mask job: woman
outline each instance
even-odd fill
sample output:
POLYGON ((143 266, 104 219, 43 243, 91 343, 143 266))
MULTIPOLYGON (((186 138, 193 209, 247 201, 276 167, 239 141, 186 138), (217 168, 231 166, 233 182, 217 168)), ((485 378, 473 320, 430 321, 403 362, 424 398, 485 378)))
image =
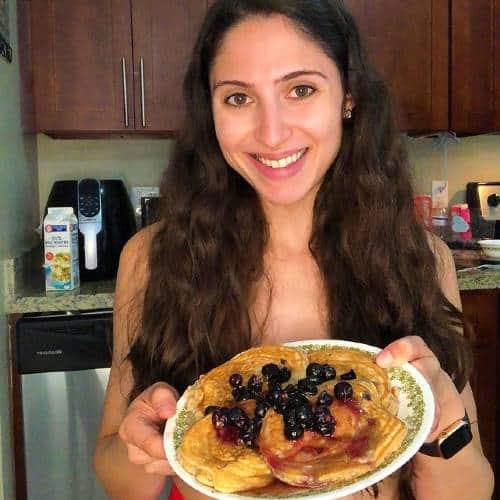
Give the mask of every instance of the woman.
MULTIPOLYGON (((339 0, 220 0, 210 9, 199 36, 185 81, 188 122, 162 186, 165 204, 161 223, 137 235, 127 245, 121 257, 115 301, 115 352, 95 461, 96 470, 111 498, 154 499, 160 494, 166 476, 173 475, 163 452, 161 430, 165 420, 174 415, 177 395, 198 376, 254 344, 317 338, 337 338, 359 341, 385 348, 376 361, 386 367, 409 361, 424 374, 433 389, 438 409, 429 443, 443 430, 469 413, 475 438, 448 461, 417 453, 410 466, 380 483, 374 492, 379 498, 456 499, 488 499, 492 492, 492 472, 481 450, 474 400, 467 379, 470 371, 468 352, 460 334, 460 302, 452 257, 444 244, 429 235, 415 219, 406 158, 392 119, 386 87, 372 74, 364 58, 355 25, 339 0)), ((175 485, 185 499, 204 498, 175 477, 175 485)))

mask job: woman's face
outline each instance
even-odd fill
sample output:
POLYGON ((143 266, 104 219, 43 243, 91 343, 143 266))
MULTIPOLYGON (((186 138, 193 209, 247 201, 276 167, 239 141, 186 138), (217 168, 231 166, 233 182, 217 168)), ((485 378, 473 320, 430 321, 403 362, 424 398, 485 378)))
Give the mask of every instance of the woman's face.
POLYGON ((264 204, 280 205, 312 204, 325 174, 337 155, 341 142, 344 95, 339 72, 335 64, 323 51, 319 45, 304 35, 285 16, 273 15, 269 17, 251 17, 230 30, 224 38, 211 69, 210 80, 215 128, 222 153, 229 165, 253 186, 264 204))

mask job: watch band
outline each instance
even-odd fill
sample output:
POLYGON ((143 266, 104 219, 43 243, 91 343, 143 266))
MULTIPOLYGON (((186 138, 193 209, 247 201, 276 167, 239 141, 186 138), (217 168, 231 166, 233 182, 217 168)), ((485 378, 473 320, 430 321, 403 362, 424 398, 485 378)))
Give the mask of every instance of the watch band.
POLYGON ((466 411, 464 417, 454 422, 440 433, 436 440, 430 443, 424 443, 419 450, 423 454, 434 457, 440 457, 448 460, 464 447, 472 441, 472 434, 470 422, 466 411))

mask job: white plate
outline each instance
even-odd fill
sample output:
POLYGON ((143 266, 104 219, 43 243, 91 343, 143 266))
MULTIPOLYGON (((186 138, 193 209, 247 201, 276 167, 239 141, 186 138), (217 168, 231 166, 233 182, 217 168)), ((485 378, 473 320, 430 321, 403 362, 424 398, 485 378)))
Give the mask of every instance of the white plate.
MULTIPOLYGON (((401 446, 376 469, 352 481, 321 489, 271 496, 253 495, 247 492, 229 494, 219 492, 198 482, 192 475, 185 471, 176 458, 176 447, 180 444, 182 436, 189 426, 190 414, 184 407, 185 403, 184 395, 178 402, 176 415, 167 421, 164 434, 164 445, 168 461, 178 476, 193 488, 210 497, 222 500, 274 500, 280 498, 306 498, 310 500, 331 500, 343 497, 365 489, 390 475, 410 460, 424 442, 432 427, 434 415, 434 398, 431 390, 424 378, 414 367, 408 364, 389 370, 389 376, 392 384, 400 389, 398 417, 406 423, 407 434, 401 446)), ((302 348, 307 351, 325 346, 333 346, 376 354, 381 350, 379 348, 359 343, 335 340, 318 340, 316 341, 301 341, 284 344, 295 348, 302 348)))

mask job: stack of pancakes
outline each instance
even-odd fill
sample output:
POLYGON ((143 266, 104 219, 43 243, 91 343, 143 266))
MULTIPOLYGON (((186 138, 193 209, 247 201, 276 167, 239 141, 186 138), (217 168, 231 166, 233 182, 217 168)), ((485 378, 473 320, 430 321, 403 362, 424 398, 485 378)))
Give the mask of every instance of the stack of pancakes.
MULTIPOLYGON (((186 408, 195 415, 195 423, 187 430, 177 451, 177 457, 182 466, 201 483, 221 492, 230 493, 265 487, 277 480, 295 487, 316 488, 353 479, 376 468, 394 451, 398 449, 406 434, 406 426, 396 415, 398 408, 398 401, 385 370, 376 365, 372 355, 353 349, 325 346, 307 353, 299 348, 279 346, 262 346, 245 351, 201 377, 186 393, 186 408), (306 368, 311 363, 328 364, 336 369, 337 379, 321 383, 318 387, 319 392, 326 390, 331 394, 340 374, 355 370, 356 378, 350 381, 354 395, 348 402, 334 399, 328 407, 336 422, 335 430, 332 436, 324 436, 312 430, 306 430, 299 438, 292 440, 285 438, 283 416, 271 407, 265 414, 255 448, 220 439, 212 423, 212 414, 205 415, 205 409, 210 406, 227 407, 240 406, 251 418, 255 409, 255 400, 235 402, 229 380, 232 374, 240 374, 245 385, 253 374, 261 377, 262 366, 271 363, 287 367, 291 373, 290 384, 306 377, 306 368)), ((313 405, 316 396, 307 396, 313 405)))

